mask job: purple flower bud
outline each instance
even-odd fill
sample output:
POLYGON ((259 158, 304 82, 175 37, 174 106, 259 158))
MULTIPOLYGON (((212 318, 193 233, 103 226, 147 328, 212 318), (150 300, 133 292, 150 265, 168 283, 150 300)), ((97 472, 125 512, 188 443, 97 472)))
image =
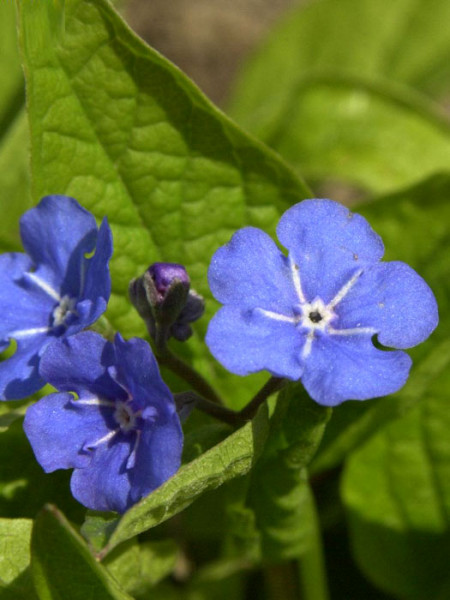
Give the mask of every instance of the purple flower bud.
POLYGON ((192 334, 190 323, 200 318, 204 311, 204 300, 194 290, 190 290, 190 279, 184 266, 174 263, 153 263, 142 276, 130 282, 129 291, 132 303, 146 323, 150 336, 164 344, 171 336, 180 341, 186 341, 192 334))
POLYGON ((153 263, 147 270, 153 280, 158 296, 158 301, 163 301, 166 296, 169 289, 175 281, 182 284, 188 290, 190 286, 190 279, 185 269, 182 265, 174 263, 153 263))

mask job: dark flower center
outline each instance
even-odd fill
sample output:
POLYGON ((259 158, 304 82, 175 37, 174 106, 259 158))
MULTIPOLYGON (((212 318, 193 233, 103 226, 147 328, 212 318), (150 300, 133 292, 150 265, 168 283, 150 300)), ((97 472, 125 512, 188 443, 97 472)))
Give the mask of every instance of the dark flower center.
POLYGON ((136 424, 136 416, 130 406, 124 402, 118 400, 114 413, 114 417, 116 421, 124 432, 130 431, 130 430, 135 428, 136 424))
POLYGON ((323 318, 319 311, 311 311, 309 314, 309 318, 311 322, 315 323, 319 323, 323 318))

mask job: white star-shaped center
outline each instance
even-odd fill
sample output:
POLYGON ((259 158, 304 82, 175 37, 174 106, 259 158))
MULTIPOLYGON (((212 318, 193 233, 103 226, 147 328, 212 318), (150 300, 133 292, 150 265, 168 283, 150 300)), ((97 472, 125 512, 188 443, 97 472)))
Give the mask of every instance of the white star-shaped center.
POLYGON ((335 329, 330 323, 338 318, 334 310, 337 306, 353 287, 363 272, 362 270, 357 271, 340 289, 330 302, 326 305, 320 297, 316 297, 312 302, 308 302, 302 289, 299 267, 291 260, 291 270, 292 278, 299 302, 301 313, 299 316, 290 316, 267 310, 258 308, 257 310, 269 318, 280 321, 288 322, 302 327, 308 329, 307 333, 305 343, 302 349, 302 358, 306 359, 311 353, 313 341, 315 337, 316 332, 322 332, 331 335, 348 336, 364 334, 368 335, 372 335, 376 333, 375 329, 371 327, 363 327, 357 326, 352 328, 340 329, 335 329))

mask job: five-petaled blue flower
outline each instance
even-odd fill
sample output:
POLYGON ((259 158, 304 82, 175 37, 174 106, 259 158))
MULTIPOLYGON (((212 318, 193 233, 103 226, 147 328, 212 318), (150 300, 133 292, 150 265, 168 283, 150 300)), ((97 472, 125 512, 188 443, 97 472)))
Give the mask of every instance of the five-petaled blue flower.
POLYGON ((56 338, 71 335, 91 324, 105 311, 110 294, 110 279, 108 262, 112 254, 112 237, 106 218, 98 230, 94 217, 72 198, 54 195, 43 198, 39 204, 25 213, 19 222, 23 245, 27 253, 7 253, 0 256, 0 351, 7 349, 12 339, 17 341, 17 351, 7 360, 0 363, 0 399, 20 399, 37 391, 44 383, 38 371, 40 357, 49 343, 56 338), (86 255, 92 253, 95 248, 95 253, 89 259, 86 255))
POLYGON ((228 244, 214 254, 209 270, 209 282, 214 297, 224 305, 210 322, 206 341, 213 355, 230 371, 242 375, 265 369, 276 376, 296 380, 301 379, 310 396, 320 404, 333 406, 349 399, 362 400, 394 393, 405 383, 411 364, 410 356, 400 351, 384 351, 374 346, 374 335, 382 345, 394 348, 409 348, 426 339, 437 325, 438 311, 433 293, 421 277, 403 262, 380 262, 384 252, 383 243, 364 218, 329 200, 306 200, 290 208, 282 217, 277 228, 278 240, 290 251, 287 258, 264 231, 251 227, 238 231, 228 244))
POLYGON ((40 374, 60 391, 42 399, 27 410, 24 427, 38 461, 46 472, 62 469, 74 468, 71 480, 71 490, 75 498, 90 509, 124 512, 127 508, 158 487, 176 472, 180 465, 182 446, 182 432, 173 397, 161 378, 156 361, 148 344, 137 338, 125 341, 117 334, 112 344, 94 332, 86 331, 49 345, 41 360, 40 374))

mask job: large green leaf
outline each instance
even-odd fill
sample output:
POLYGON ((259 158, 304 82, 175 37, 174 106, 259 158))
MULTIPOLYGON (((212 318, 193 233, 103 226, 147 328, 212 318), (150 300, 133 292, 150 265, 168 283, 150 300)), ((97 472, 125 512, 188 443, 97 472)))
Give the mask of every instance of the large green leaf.
MULTIPOLYGON (((301 581, 301 596, 323 600, 328 598, 327 594, 319 526, 314 499, 308 483, 308 466, 317 448, 332 410, 319 405, 311 400, 299 383, 289 383, 279 395, 271 421, 270 433, 262 455, 255 467, 246 478, 239 480, 232 490, 223 514, 225 518, 223 524, 228 552, 240 565, 271 564, 282 567, 278 577, 283 578, 282 562, 300 559, 301 581)), ((292 566, 296 563, 291 563, 286 572, 288 579, 292 577, 292 566)))
MULTIPOLYGON (((65 0, 65 28, 54 31, 46 3, 27 0, 18 3, 20 18, 20 36, 26 75, 31 136, 33 195, 35 202, 46 193, 71 194, 99 218, 107 214, 114 233, 115 252, 111 265, 113 293, 107 314, 114 325, 126 335, 143 334, 143 327, 127 299, 127 283, 155 260, 182 262, 187 266, 195 288, 211 300, 206 280, 206 269, 213 251, 230 237, 234 230, 245 224, 257 225, 273 232, 279 215, 287 206, 307 196, 308 192, 296 175, 272 152, 246 134, 212 105, 182 73, 131 32, 106 0, 65 0)), ((199 367, 208 368, 200 359, 207 353, 202 343, 192 341, 190 346, 199 367)), ((206 323, 204 319, 198 330, 203 335, 206 323)), ((214 307, 211 301, 208 310, 210 316, 214 307)))
POLYGON ((130 596, 120 589, 117 583, 92 555, 83 541, 60 512, 52 506, 48 506, 39 513, 33 528, 31 548, 31 567, 34 584, 40 600, 132 600, 130 596))
POLYGON ((440 313, 440 324, 429 340, 411 351, 414 363, 409 380, 404 388, 396 394, 378 401, 345 403, 335 411, 325 434, 321 448, 313 466, 315 471, 321 471, 336 465, 354 448, 365 441, 388 421, 405 413, 425 396, 429 386, 449 368, 450 358, 450 343, 447 338, 450 327, 450 212, 450 175, 442 174, 423 182, 419 185, 361 207, 357 210, 369 219, 371 224, 384 240, 387 260, 403 260, 416 269, 429 283, 437 297, 440 313))
POLYGON ((13 2, 2 2, 0 5, 0 71, 2 86, 2 92, 0 96, 0 139, 8 129, 11 123, 24 104, 24 88, 23 75, 20 63, 20 59, 17 47, 16 22, 15 7, 13 2))
POLYGON ((45 474, 36 460, 28 440, 23 430, 21 419, 16 419, 5 432, 0 433, 0 514, 4 517, 18 518, 23 517, 33 518, 38 510, 47 502, 57 503, 65 507, 66 514, 73 520, 81 520, 84 510, 82 506, 74 500, 70 492, 70 487, 69 483, 70 475, 69 471, 60 470, 54 473, 45 474))
POLYGON ((267 560, 278 561, 292 559, 306 553, 314 542, 317 531, 317 524, 315 520, 315 506, 308 483, 308 473, 307 468, 316 451, 331 413, 331 409, 319 405, 309 398, 300 384, 289 384, 279 395, 274 415, 271 421, 271 431, 263 455, 252 472, 245 502, 233 507, 235 524, 233 533, 239 539, 244 537, 243 521, 249 522, 248 533, 258 547, 252 548, 252 554, 267 560))
POLYGON ((30 553, 30 542, 32 526, 32 521, 27 519, 0 519, 0 597, 5 600, 22 599, 30 600, 35 597, 33 592, 29 575, 30 553))
POLYGON ((447 598, 450 587, 450 575, 448 569, 448 558, 450 554, 450 439, 448 434, 450 426, 450 414, 448 403, 450 384, 450 370, 446 369, 433 383, 420 403, 404 417, 391 422, 349 458, 343 482, 343 496, 348 515, 355 557, 366 574, 379 586, 399 597, 414 600, 447 598))
POLYGON ((430 339, 412 352, 415 362, 409 381, 399 393, 376 402, 350 403, 335 410, 314 468, 321 471, 337 464, 347 457, 343 489, 343 495, 350 522, 355 556, 363 569, 376 584, 399 597, 413 600, 421 598, 440 599, 447 597, 450 583, 446 566, 450 547, 450 502, 449 471, 450 459, 448 398, 450 390, 450 344, 448 337, 450 322, 449 300, 450 296, 450 175, 439 175, 415 187, 365 206, 361 210, 384 239, 387 259, 401 259, 411 264, 426 278, 436 294, 440 309, 440 324, 430 339))
POLYGON ((231 115, 282 154, 310 180, 339 179, 380 192, 409 184, 448 166, 450 151, 450 124, 439 109, 421 93, 440 94, 450 89, 450 6, 446 0, 434 0, 426 3, 409 0, 319 0, 291 13, 274 31, 244 71, 231 105, 231 115))
POLYGON ((0 98, 0 165, 1 199, 0 203, 2 216, 0 232, 0 251, 16 250, 20 248, 18 221, 19 216, 30 206, 29 182, 28 145, 28 132, 24 107, 25 96, 24 91, 24 82, 17 45, 15 7, 13 2, 1 2, 0 7, 0 78, 2 86, 0 98))
POLYGON ((322 446, 312 465, 312 471, 316 474, 338 466, 356 448, 363 444, 373 435, 391 421, 405 415, 426 397, 429 389, 443 374, 450 369, 450 341, 446 340, 438 344, 428 343, 430 350, 428 355, 416 361, 405 387, 397 393, 377 401, 370 401, 366 403, 352 402, 347 403, 334 412, 330 424, 325 433, 322 446))
POLYGON ((264 406, 253 420, 196 459, 184 466, 168 481, 125 513, 112 534, 104 552, 108 552, 116 545, 165 521, 182 510, 194 501, 200 495, 221 485, 227 481, 247 473, 259 456, 268 433, 268 422, 267 411, 264 406))
POLYGON ((24 109, 13 122, 0 140, 0 176, 2 184, 2 199, 0 203, 2 212, 2 218, 0 230, 0 251, 22 251, 19 234, 19 218, 31 205, 29 163, 29 143, 28 126, 24 109))
POLYGON ((149 590, 174 570, 178 552, 178 548, 175 542, 170 539, 140 543, 134 538, 113 551, 102 563, 126 591, 131 594, 143 594, 149 590))

